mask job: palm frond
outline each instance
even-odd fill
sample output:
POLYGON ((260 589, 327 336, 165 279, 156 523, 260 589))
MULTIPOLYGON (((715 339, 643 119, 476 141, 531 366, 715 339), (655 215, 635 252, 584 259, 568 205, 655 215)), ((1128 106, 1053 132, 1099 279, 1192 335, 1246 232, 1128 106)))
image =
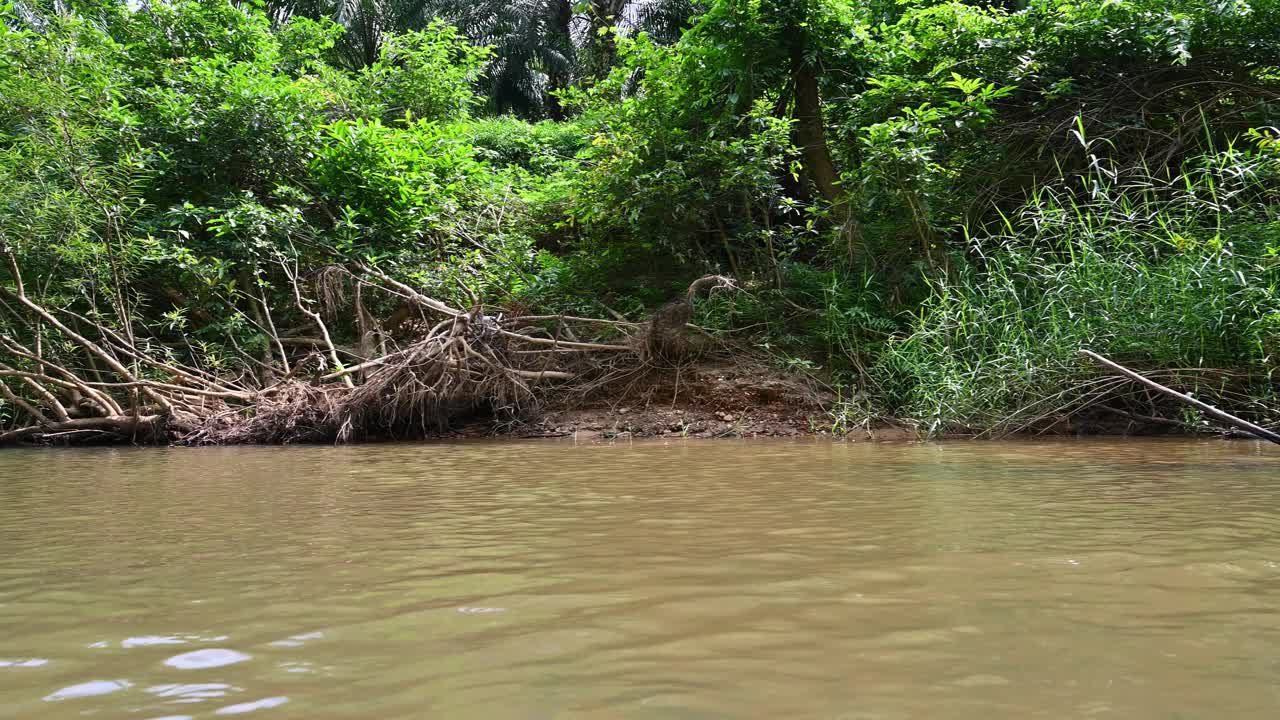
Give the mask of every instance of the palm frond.
POLYGON ((706 3, 698 0, 643 0, 634 4, 633 10, 625 20, 631 28, 649 33, 657 41, 663 43, 672 43, 679 39, 682 32, 692 24, 692 19, 706 10, 706 3))

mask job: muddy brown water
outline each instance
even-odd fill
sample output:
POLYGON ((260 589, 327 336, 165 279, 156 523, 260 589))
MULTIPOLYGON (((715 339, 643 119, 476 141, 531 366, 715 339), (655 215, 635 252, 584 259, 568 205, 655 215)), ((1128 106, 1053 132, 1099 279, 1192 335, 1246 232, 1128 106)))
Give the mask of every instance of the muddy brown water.
POLYGON ((9 718, 498 718, 1274 718, 1280 714, 1280 451, 1247 442, 1107 441, 887 445, 718 441, 599 446, 554 442, 273 449, 12 451, 0 453, 0 717, 9 718))

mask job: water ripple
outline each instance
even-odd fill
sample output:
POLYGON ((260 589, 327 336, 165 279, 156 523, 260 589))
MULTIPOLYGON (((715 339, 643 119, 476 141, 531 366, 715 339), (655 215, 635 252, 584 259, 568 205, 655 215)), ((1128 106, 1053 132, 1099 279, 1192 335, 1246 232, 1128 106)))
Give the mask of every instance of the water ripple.
POLYGON ((162 645, 181 645, 186 643, 186 640, 177 637, 165 636, 142 636, 128 638, 121 642, 121 647, 127 649, 138 647, 146 647, 162 645))
POLYGON ((241 689, 224 683, 198 683, 196 684, 171 684, 148 687, 146 692, 173 702, 184 703, 202 702, 206 700, 224 697, 231 693, 241 691, 241 689))

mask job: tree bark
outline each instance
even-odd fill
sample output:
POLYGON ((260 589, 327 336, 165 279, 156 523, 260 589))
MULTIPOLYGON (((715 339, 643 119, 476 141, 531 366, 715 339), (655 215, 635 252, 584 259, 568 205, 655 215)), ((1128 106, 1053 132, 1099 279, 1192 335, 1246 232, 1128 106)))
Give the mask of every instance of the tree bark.
POLYGON ((805 169, 821 196, 831 204, 835 221, 840 224, 842 237, 845 241, 850 262, 860 253, 861 229, 854 217, 847 197, 840 187, 840 174, 836 167, 825 136, 825 123, 822 112, 822 104, 817 75, 812 62, 806 55, 806 40, 803 28, 793 27, 788 30, 791 38, 792 82, 794 99, 793 116, 796 122, 796 138, 802 152, 805 169))
POLYGON ((801 47, 798 57, 793 58, 793 73, 795 104, 796 133, 808 171, 822 197, 833 204, 841 201, 840 180, 827 144, 819 90, 816 77, 810 65, 804 59, 801 47))
MULTIPOLYGON (((556 92, 570 86, 571 78, 567 77, 564 72, 552 71, 549 75, 549 86, 546 100, 548 116, 555 121, 563 121, 566 116, 556 92)), ((559 40, 566 49, 572 48, 571 24, 573 16, 573 9, 570 0, 555 0, 554 9, 554 27, 559 40)))
POLYGON ((630 4, 630 0, 591 0, 590 9, 590 34, 589 41, 594 50, 593 66, 593 74, 597 79, 607 74, 616 61, 617 49, 615 33, 626 7, 630 4), (611 29, 615 32, 606 31, 611 29))

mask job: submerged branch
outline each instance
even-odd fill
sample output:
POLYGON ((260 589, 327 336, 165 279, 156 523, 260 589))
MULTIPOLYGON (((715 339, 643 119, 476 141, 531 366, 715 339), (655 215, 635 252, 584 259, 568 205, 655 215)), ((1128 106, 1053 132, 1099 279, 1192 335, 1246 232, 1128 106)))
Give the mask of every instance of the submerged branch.
POLYGON ((120 435, 138 436, 145 433, 151 439, 159 436, 161 430, 165 423, 165 417, 161 415, 122 415, 105 417, 81 418, 24 427, 0 433, 0 445, 24 441, 37 436, 48 436, 71 432, 96 431, 120 435))

